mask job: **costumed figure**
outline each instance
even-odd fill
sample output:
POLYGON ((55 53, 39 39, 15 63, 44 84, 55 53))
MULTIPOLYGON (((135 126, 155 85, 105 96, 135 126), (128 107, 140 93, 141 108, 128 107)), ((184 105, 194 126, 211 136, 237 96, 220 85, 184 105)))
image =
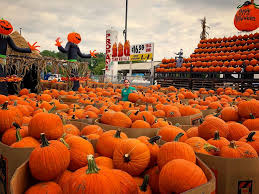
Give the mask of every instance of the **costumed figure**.
POLYGON ((178 55, 178 57, 175 57, 176 63, 176 67, 181 67, 183 62, 183 49, 180 49, 180 52, 174 54, 178 55))
MULTIPOLYGON (((6 20, 4 20, 3 17, 0 21, 0 79, 6 77, 6 59, 7 45, 8 45, 15 51, 23 53, 31 53, 33 49, 38 51, 36 44, 38 42, 36 42, 32 45, 29 43, 28 42, 29 48, 21 48, 17 47, 12 39, 9 35, 12 33, 13 29, 12 25, 6 20)), ((0 94, 7 95, 8 95, 8 87, 6 82, 0 81, 0 94)))
MULTIPOLYGON (((80 49, 79 49, 78 45, 81 41, 81 37, 80 34, 73 32, 71 33, 69 33, 67 39, 68 41, 64 49, 61 44, 60 39, 61 38, 57 38, 56 40, 56 44, 54 45, 58 46, 58 50, 63 53, 67 53, 69 63, 70 62, 76 62, 79 55, 82 58, 87 58, 96 57, 95 54, 96 56, 95 49, 92 53, 90 50, 90 54, 85 54, 81 53, 80 49)), ((80 85, 79 86, 79 81, 74 81, 74 84, 72 89, 73 91, 77 91, 80 85)), ((77 68, 73 68, 71 77, 75 77, 78 75, 78 71, 75 69, 77 68)))

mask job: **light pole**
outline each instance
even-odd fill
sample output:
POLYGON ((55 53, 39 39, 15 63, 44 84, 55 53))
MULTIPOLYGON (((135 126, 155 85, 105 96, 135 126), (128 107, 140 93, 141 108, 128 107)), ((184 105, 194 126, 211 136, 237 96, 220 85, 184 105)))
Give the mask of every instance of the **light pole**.
POLYGON ((22 29, 20 26, 20 34, 21 36, 22 29))
POLYGON ((128 0, 126 0, 126 9, 125 22, 125 29, 123 30, 123 34, 125 38, 125 44, 127 40, 127 19, 128 5, 128 0))

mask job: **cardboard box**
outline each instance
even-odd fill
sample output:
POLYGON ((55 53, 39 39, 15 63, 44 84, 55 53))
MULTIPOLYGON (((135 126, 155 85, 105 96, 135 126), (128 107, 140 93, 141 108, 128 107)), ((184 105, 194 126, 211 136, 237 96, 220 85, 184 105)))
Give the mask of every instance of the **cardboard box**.
POLYGON ((198 153, 197 152, 197 156, 214 172, 216 179, 216 193, 219 194, 259 194, 259 158, 254 158, 251 159, 247 158, 238 159, 228 158, 224 158, 216 156, 211 156, 198 153))
POLYGON ((202 114, 201 112, 193 115, 180 117, 171 117, 165 118, 173 124, 175 124, 179 123, 181 125, 199 125, 200 123, 200 119, 202 118, 202 114))
POLYGON ((101 127, 104 131, 115 130, 120 130, 126 134, 129 138, 136 138, 141 136, 145 136, 150 137, 156 136, 159 130, 159 128, 123 128, 121 127, 108 125, 100 123, 100 119, 97 119, 95 122, 95 124, 101 127))
MULTIPOLYGON (((32 177, 30 173, 28 161, 25 161, 21 166, 17 168, 11 182, 10 186, 11 194, 22 194, 31 186, 37 183, 37 181, 32 177)), ((202 169, 206 176, 208 181, 207 183, 191 190, 185 192, 182 194, 210 194, 214 193, 216 181, 214 176, 211 170, 198 158, 197 159, 197 165, 202 169)))
POLYGON ((10 194, 10 182, 13 175, 16 169, 22 164, 29 158, 31 151, 32 153, 33 148, 12 148, 0 142, 0 194, 10 194))

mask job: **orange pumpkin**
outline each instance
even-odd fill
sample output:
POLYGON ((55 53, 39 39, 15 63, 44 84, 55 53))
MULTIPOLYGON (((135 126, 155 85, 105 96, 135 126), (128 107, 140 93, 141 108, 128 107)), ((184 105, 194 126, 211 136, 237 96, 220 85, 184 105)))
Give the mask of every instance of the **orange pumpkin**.
POLYGON ((7 20, 1 19, 0 22, 0 34, 7 35, 11 34, 12 30, 13 32, 13 27, 12 26, 7 20))
POLYGON ((71 33, 69 33, 67 37, 67 39, 70 43, 71 42, 75 44, 79 44, 81 41, 81 37, 79 33, 73 32, 71 33))

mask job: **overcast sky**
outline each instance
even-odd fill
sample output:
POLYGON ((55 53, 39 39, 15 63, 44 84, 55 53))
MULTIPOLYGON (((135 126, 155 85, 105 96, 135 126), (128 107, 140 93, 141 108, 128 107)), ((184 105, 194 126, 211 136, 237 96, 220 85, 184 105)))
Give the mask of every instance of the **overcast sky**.
MULTIPOLYGON (((119 40, 124 41, 122 33, 125 25, 125 4, 126 0, 43 0, 0 0, 2 7, 0 16, 10 21, 16 31, 22 26, 22 35, 30 42, 38 41, 41 51, 46 49, 58 51, 54 45, 56 37, 61 37, 64 47, 66 43, 68 32, 76 31, 81 34, 82 40, 79 46, 84 53, 89 53, 89 50, 95 49, 100 52, 105 52, 105 31, 112 26, 119 32, 119 40)), ((207 24, 212 28, 208 31, 211 37, 217 37, 230 36, 238 33, 234 26, 233 21, 237 6, 246 0, 128 0, 128 38, 131 44, 135 44, 149 42, 155 42, 155 60, 160 60, 165 57, 175 57, 174 53, 183 48, 185 57, 189 57, 198 43, 201 30, 200 19, 206 16, 207 20, 207 24)))

